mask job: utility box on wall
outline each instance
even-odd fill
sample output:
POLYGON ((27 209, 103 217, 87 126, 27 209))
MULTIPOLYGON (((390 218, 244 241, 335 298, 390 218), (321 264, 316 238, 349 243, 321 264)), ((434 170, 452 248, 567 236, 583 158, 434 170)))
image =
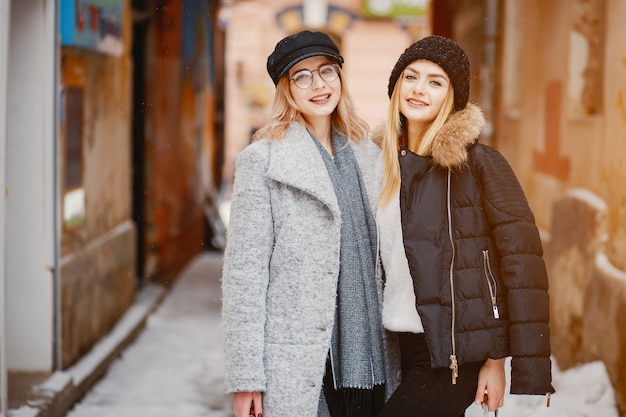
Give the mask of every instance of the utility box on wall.
POLYGON ((74 46, 112 55, 118 56, 122 54, 123 48, 122 24, 123 20, 123 0, 60 0, 59 7, 61 46, 74 46))

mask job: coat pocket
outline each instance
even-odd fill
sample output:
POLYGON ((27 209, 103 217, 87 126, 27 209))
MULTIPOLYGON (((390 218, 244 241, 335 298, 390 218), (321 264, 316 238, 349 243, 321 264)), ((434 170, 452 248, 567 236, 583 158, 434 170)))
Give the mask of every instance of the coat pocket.
POLYGON ((488 250, 483 250, 483 265, 484 275, 488 286, 491 305, 493 314, 495 319, 499 319, 500 317, 498 305, 497 294, 497 282, 492 272, 491 267, 488 250))
POLYGON ((263 414, 269 416, 289 416, 293 415, 312 416, 316 415, 328 351, 328 345, 318 344, 284 344, 266 343, 265 348, 265 362, 266 386, 263 400, 264 410, 263 414))

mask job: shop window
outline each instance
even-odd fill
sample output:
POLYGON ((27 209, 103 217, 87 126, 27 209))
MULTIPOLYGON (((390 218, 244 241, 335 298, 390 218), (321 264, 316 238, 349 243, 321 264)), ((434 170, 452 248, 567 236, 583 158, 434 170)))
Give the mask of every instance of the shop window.
POLYGON ((64 138, 63 168, 63 224, 66 229, 74 228, 82 224, 85 216, 85 193, 83 183, 84 168, 83 163, 83 138, 85 67, 84 60, 72 57, 67 57, 64 61, 64 83, 62 129, 64 138))
POLYGON ((70 189, 82 186, 83 171, 82 150, 83 110, 83 88, 71 87, 66 89, 65 95, 66 105, 66 136, 65 155, 66 159, 65 180, 65 188, 70 189))

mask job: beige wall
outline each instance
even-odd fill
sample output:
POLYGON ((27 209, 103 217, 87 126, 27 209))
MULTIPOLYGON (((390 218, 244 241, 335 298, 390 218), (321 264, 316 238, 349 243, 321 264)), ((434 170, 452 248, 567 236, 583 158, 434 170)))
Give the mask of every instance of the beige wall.
POLYGON ((389 21, 376 21, 358 20, 344 36, 342 51, 346 62, 344 66, 347 82, 358 112, 368 123, 373 128, 384 121, 389 100, 387 90, 389 76, 399 56, 409 44, 411 40, 409 33, 400 27, 389 21))
POLYGON ((603 144, 597 143, 602 161, 601 168, 602 175, 599 179, 603 187, 598 193, 607 200, 610 230, 607 251, 610 258, 621 270, 626 270, 626 186, 626 110, 626 41, 626 24, 626 2, 618 0, 608 0, 606 8, 606 26, 607 30, 606 45, 604 90, 605 96, 606 123, 602 132, 607 141, 603 144))
POLYGON ((274 44, 283 36, 273 22, 276 6, 271 6, 269 1, 257 1, 253 2, 243 2, 222 11, 223 17, 227 22, 225 40, 225 177, 232 175, 234 156, 249 143, 251 129, 255 126, 260 127, 269 113, 271 106, 274 86, 265 69, 266 58, 274 44), (253 102, 260 105, 255 106, 253 102))
POLYGON ((626 269, 626 190, 624 186, 626 178, 626 141, 626 43, 626 31, 622 22, 626 16, 626 4, 622 1, 608 0, 604 2, 592 0, 562 0, 546 2, 537 0, 523 3, 508 0, 502 43, 503 62, 500 95, 500 116, 497 120, 497 145, 510 157, 523 181, 539 223, 545 229, 549 229, 553 202, 571 188, 587 188, 607 202, 609 214, 609 238, 607 245, 611 261, 622 269, 626 269), (569 62, 583 59, 586 55, 577 41, 572 41, 574 29, 579 25, 578 11, 589 13, 586 8, 601 8, 605 19, 603 53, 598 55, 599 60, 590 59, 591 65, 600 65, 603 69, 594 80, 598 80, 603 97, 600 110, 591 115, 576 109, 576 100, 570 90, 577 90, 574 73, 577 67, 569 62))
POLYGON ((546 258, 550 275, 553 348, 558 364, 564 368, 592 360, 603 359, 614 385, 621 414, 626 416, 626 328, 623 323, 626 306, 626 166, 626 81, 626 3, 620 0, 531 0, 524 2, 511 0, 503 2, 501 53, 495 143, 511 162, 523 185, 540 227, 546 232, 546 258))

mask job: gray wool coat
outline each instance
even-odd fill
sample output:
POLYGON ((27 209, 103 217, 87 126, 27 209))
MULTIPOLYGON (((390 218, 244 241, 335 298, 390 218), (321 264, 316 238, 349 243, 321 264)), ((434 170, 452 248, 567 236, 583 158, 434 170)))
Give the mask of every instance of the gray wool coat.
MULTIPOLYGON (((339 264, 341 214, 333 187, 318 149, 303 125, 294 121, 281 141, 260 140, 251 144, 238 155, 222 281, 226 377, 226 392, 263 391, 264 417, 316 416, 334 322, 339 264)), ((374 214, 382 176, 381 149, 367 138, 357 143, 351 143, 364 180, 372 210, 374 214)), ((388 394, 395 388, 399 377, 399 356, 396 343, 391 334, 385 334, 385 341, 388 394)), ((380 299, 382 294, 380 261, 378 259, 377 278, 380 299)))

